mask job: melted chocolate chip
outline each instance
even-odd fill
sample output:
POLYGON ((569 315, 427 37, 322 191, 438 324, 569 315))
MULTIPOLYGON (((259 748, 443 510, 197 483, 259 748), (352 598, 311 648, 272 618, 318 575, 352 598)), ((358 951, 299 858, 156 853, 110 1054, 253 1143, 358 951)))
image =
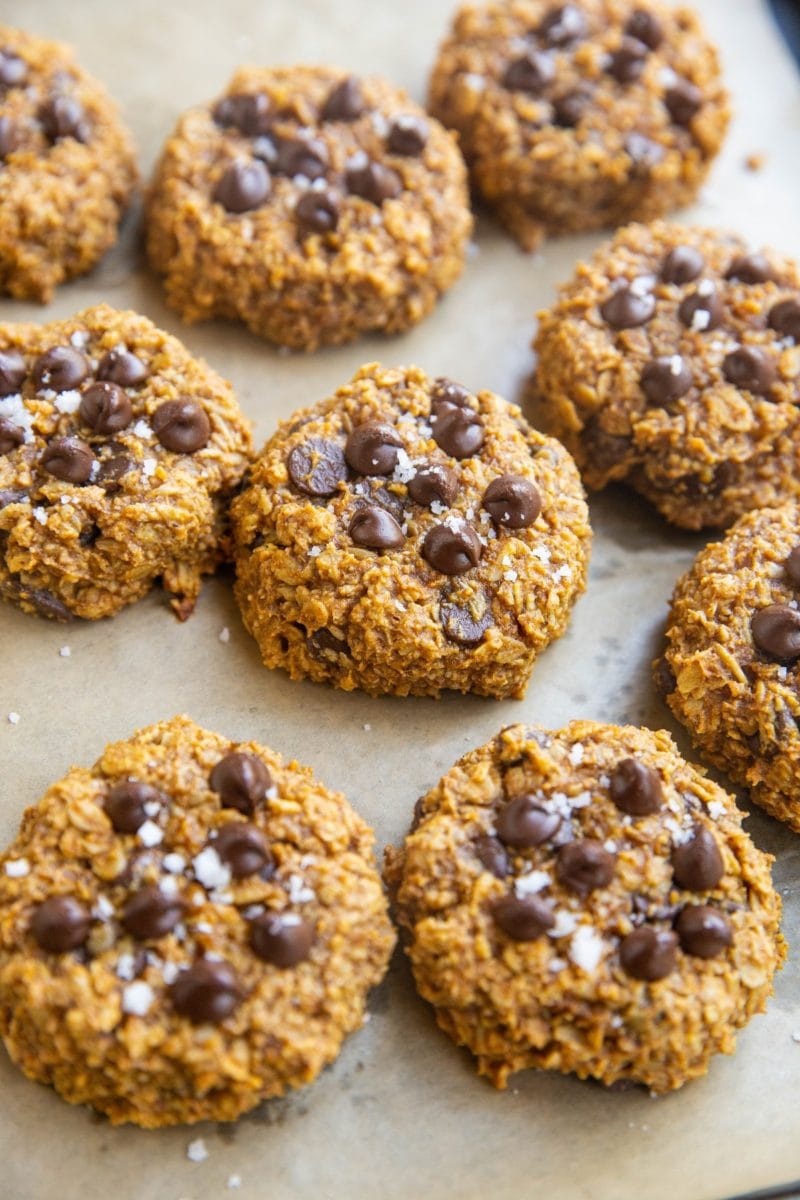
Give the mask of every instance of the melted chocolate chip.
POLYGON ((692 246, 682 245, 674 248, 667 254, 662 264, 660 276, 664 282, 681 285, 694 281, 701 273, 705 265, 704 256, 692 246))
POLYGON ((98 380, 111 382, 122 387, 136 387, 143 383, 149 376, 149 370, 137 356, 127 350, 115 349, 104 354, 99 363, 96 374, 98 380))
POLYGON ((278 141, 275 169, 276 173, 294 178, 300 176, 312 182, 325 174, 328 164, 328 151, 324 141, 306 135, 293 138, 283 138, 278 141))
POLYGON ((788 299, 778 303, 771 308, 768 317, 769 327, 779 333, 781 337, 793 339, 796 343, 800 343, 800 302, 793 299, 788 299))
POLYGON ((130 897, 124 907, 121 919, 122 923, 128 932, 143 940, 160 938, 170 932, 180 921, 185 909, 185 903, 176 896, 166 894, 153 884, 141 888, 130 897))
POLYGON ((681 947, 685 953, 704 959, 709 959, 719 956, 732 943, 733 935, 729 922, 717 909, 710 906, 699 905, 684 907, 675 924, 681 947))
POLYGON ((368 549, 379 550, 397 549, 404 543, 405 537, 400 526, 393 516, 380 506, 374 505, 366 505, 356 511, 349 524, 348 533, 355 544, 368 549))
POLYGON ((485 432, 480 415, 467 406, 458 406, 448 401, 438 402, 432 417, 433 438, 446 453, 459 460, 470 457, 480 449, 485 439, 485 432))
POLYGON ((507 895, 491 904, 491 915, 498 928, 514 941, 532 941, 539 938, 555 925, 555 917, 550 907, 543 901, 533 896, 520 898, 514 895, 507 895))
POLYGON ((344 452, 347 463, 356 472, 362 475, 388 475, 393 472, 398 460, 398 451, 402 446, 402 440, 394 427, 384 422, 370 421, 357 426, 351 431, 347 439, 344 452))
POLYGON ((592 839, 584 838, 564 845, 559 849, 556 861, 556 874, 560 882, 569 889, 583 895, 593 890, 607 886, 613 877, 615 868, 616 856, 605 848, 601 842, 592 839))
POLYGON ((435 380, 431 393, 431 400, 433 407, 443 402, 459 407, 467 406, 471 396, 470 392, 462 385, 446 377, 440 377, 435 380))
POLYGON ((402 181, 399 175, 392 169, 374 161, 367 161, 364 165, 349 166, 346 172, 346 181, 349 192, 379 206, 385 201, 399 196, 403 189, 402 181))
POLYGON ((307 639, 307 644, 310 651, 315 657, 322 657, 330 653, 342 654, 350 656, 349 646, 346 641, 336 636, 327 627, 322 627, 310 633, 307 639))
POLYGON ((59 437, 51 441, 44 450, 40 459, 41 466, 50 474, 62 481, 75 484, 85 483, 90 478, 95 460, 91 447, 82 439, 75 437, 59 437))
POLYGON ((643 292, 631 285, 626 285, 617 289, 600 307, 601 316, 612 329, 619 330, 641 326, 650 321, 655 313, 656 305, 655 299, 650 292, 643 292))
POLYGON ((497 878, 502 879, 507 877, 510 867, 508 856, 501 842, 496 838, 488 835, 476 838, 472 843, 472 848, 475 855, 484 868, 497 878))
POLYGON ((626 936, 621 943, 619 953, 621 965, 627 974, 633 978, 647 982, 656 982, 673 972, 676 966, 677 935, 671 931, 664 931, 645 925, 626 936))
POLYGON ((84 944, 88 935, 91 919, 89 911, 81 902, 70 896, 53 896, 40 903, 34 911, 31 921, 31 933, 41 948, 51 953, 63 953, 76 949, 84 944))
POLYGON ((123 476, 133 470, 136 465, 134 461, 126 455, 115 455, 101 464, 96 478, 96 482, 110 492, 119 490, 119 482, 123 476))
POLYGON ((630 16, 624 27, 624 33, 646 45, 651 50, 656 50, 661 43, 664 35, 662 26, 653 13, 643 9, 636 9, 630 16))
POLYGON ((525 92, 532 95, 539 95, 555 79, 555 65, 552 56, 532 47, 509 64, 502 78, 502 85, 510 90, 525 92))
POLYGON ((337 228, 340 215, 340 203, 336 194, 330 187, 323 190, 309 189, 300 198, 295 207, 295 216, 298 228, 303 234, 323 234, 332 232, 337 228))
POLYGON ((0 455, 6 455, 10 453, 24 442, 24 433, 23 429, 15 424, 8 418, 0 415, 0 455))
POLYGON ((82 420, 98 434, 109 434, 118 432, 128 427, 133 417, 133 412, 130 400, 125 392, 119 385, 109 382, 97 382, 90 385, 83 392, 79 410, 82 420))
POLYGON ((12 51, 0 49, 0 90, 4 91, 13 87, 22 86, 28 80, 28 67, 26 62, 19 56, 12 51))
POLYGON ((89 140, 90 130, 84 118, 84 110, 82 105, 75 97, 64 95, 50 97, 39 109, 38 118, 47 137, 52 143, 64 138, 71 137, 84 144, 89 140))
POLYGON ((223 806, 235 809, 247 815, 251 814, 256 806, 262 802, 272 784, 271 776, 264 762, 254 754, 236 751, 230 753, 221 759, 212 770, 209 781, 211 789, 220 795, 223 806))
POLYGON ((200 960, 187 970, 181 972, 169 989, 171 1001, 176 1011, 194 1023, 212 1022, 219 1023, 231 1014, 243 1000, 243 990, 232 967, 224 962, 200 960))
POLYGON ((31 372, 32 378, 37 390, 51 390, 58 393, 77 388, 89 376, 89 365, 85 357, 70 346, 57 346, 45 352, 36 359, 31 372))
POLYGON ((753 639, 758 648, 772 657, 785 662, 793 661, 800 657, 800 611, 785 604, 774 604, 762 608, 753 615, 750 625, 753 639))
POLYGON ((586 37, 588 33, 588 26, 583 12, 577 5, 569 3, 552 8, 545 16, 538 27, 537 32, 542 39, 550 46, 563 46, 586 37))
POLYGON ((165 449, 177 453, 188 454, 196 452, 206 446, 211 435, 211 427, 209 419, 203 407, 193 400, 175 400, 165 402, 156 409, 151 418, 152 427, 160 443, 165 449))
POLYGON ((257 209, 267 201, 271 190, 271 181, 268 169, 260 159, 234 161, 224 172, 213 191, 213 200, 219 203, 230 213, 239 214, 257 209))
POLYGON ((451 468, 443 464, 432 463, 428 465, 417 468, 414 476, 408 483, 408 495, 416 503, 429 508, 435 502, 450 508, 458 492, 458 476, 451 468))
POLYGON ((112 788, 104 802, 104 808, 115 831, 121 833, 135 833, 149 817, 145 806, 156 804, 163 807, 169 806, 169 800, 160 790, 143 782, 132 780, 125 780, 112 788))
POLYGON ((611 54, 607 70, 620 84, 628 84, 638 80, 643 71, 648 54, 648 47, 635 37, 624 36, 618 48, 611 54))
POLYGON ((499 812, 496 824, 498 837, 503 844, 517 848, 524 848, 537 846, 552 838, 561 824, 561 817, 556 813, 551 813, 542 808, 533 796, 521 795, 509 801, 499 812))
POLYGON ((573 128, 578 125, 592 102, 592 94, 587 88, 576 88, 553 100, 554 119, 556 125, 566 128, 573 128))
POLYGON ((529 528, 540 514, 542 506, 541 495, 533 483, 521 476, 509 474, 498 477, 490 483, 484 494, 482 505, 490 514, 496 524, 511 529, 529 528))
POLYGON ((723 312, 723 306, 716 288, 711 285, 706 287, 702 282, 694 291, 684 298, 678 309, 678 317, 684 325, 696 332, 707 332, 718 328, 722 320, 723 312))
POLYGON ((751 253, 738 256, 734 259, 725 275, 726 280, 738 281, 747 284, 758 284, 775 279, 773 268, 765 256, 759 253, 751 253))
POLYGON ((755 346, 742 346, 727 355, 723 361, 723 372, 726 379, 736 387, 760 395, 768 393, 776 379, 777 372, 774 360, 767 352, 755 346))
POLYGON ((692 372, 686 360, 677 354, 657 358, 648 363, 643 370, 640 382, 649 404, 660 407, 666 407, 684 396, 692 386, 693 382, 692 372))
POLYGON ((60 599, 47 589, 25 586, 14 580, 9 580, 2 587, 2 592, 13 599, 19 601, 23 601, 31 605, 41 617, 66 623, 74 620, 74 615, 64 604, 60 599))
POLYGON ((487 630, 494 623, 491 609, 484 595, 480 593, 483 603, 472 607, 465 603, 457 603, 448 599, 443 599, 440 604, 439 618, 445 637, 450 641, 460 646, 472 648, 481 643, 487 630))
POLYGON ((421 548, 422 555, 433 569, 447 575, 460 575, 477 566, 482 554, 482 545, 475 530, 463 520, 457 520, 455 530, 446 524, 438 524, 432 527, 426 535, 421 548))
POLYGON ((262 872, 268 867, 273 867, 273 859, 265 836, 255 824, 237 821, 227 823, 219 827, 217 837, 209 843, 216 851, 220 859, 229 866, 234 878, 241 878, 262 872))
POLYGON ((323 105, 320 116, 323 121, 333 121, 352 122, 362 115, 365 108, 365 104, 359 80, 352 76, 343 80, 332 89, 323 105))
POLYGON ((665 92, 664 101, 673 122, 679 126, 688 127, 702 106, 703 100, 703 95, 699 88, 688 81, 679 79, 665 92))
POLYGON ((708 891, 717 886, 724 874, 724 862, 716 840, 710 832, 703 827, 697 827, 691 840, 674 848, 672 855, 673 875, 678 886, 694 891, 708 891))
POLYGON ((256 137, 267 134, 270 130, 272 121, 269 98, 263 93, 250 94, 242 93, 223 97, 213 109, 213 118, 219 126, 232 126, 247 136, 256 137))
POLYGON ((250 922, 250 944, 257 957, 275 966, 286 968, 294 966, 308 958, 314 941, 315 930, 312 924, 291 914, 263 913, 250 922))
POLYGON ((18 394, 27 374, 27 370, 24 358, 18 351, 12 349, 0 352, 0 398, 13 394, 18 394))
POLYGON ((338 443, 326 439, 313 437, 295 446, 288 456, 287 468, 291 482, 297 488, 308 495, 321 498, 333 495, 347 478, 347 466, 343 449, 338 443))
POLYGON ((627 758, 619 763, 612 773, 610 779, 610 795, 615 804, 621 811, 634 816, 645 816, 659 811, 663 803, 663 792, 660 779, 656 771, 637 759, 627 758))
POLYGON ((429 135, 429 127, 427 122, 421 117, 411 114, 401 114, 392 119, 390 124, 386 144, 389 152, 395 154, 408 157, 419 156, 424 151, 429 135))
POLYGON ((793 586, 800 588, 800 544, 798 544, 791 552, 787 558, 785 564, 785 568, 786 574, 793 586))

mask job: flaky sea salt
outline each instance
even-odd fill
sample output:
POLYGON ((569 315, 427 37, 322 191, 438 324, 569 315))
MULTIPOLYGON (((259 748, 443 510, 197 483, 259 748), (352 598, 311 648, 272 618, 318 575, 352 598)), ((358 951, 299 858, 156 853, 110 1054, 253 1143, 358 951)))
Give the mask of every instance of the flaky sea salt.
POLYGON ((296 874, 291 874, 287 883, 290 903, 302 903, 313 901, 316 897, 315 892, 307 886, 301 877, 296 874))
POLYGON ((241 1187, 242 1181, 241 1175, 233 1174, 228 1177, 226 1184, 227 1189, 237 1189, 241 1187))
POLYGON ((118 959, 115 968, 115 973, 118 978, 127 981, 133 980, 136 972, 136 965, 134 955, 130 953, 121 953, 118 959))
POLYGON ((603 940, 594 928, 588 925, 581 925, 576 930, 571 940, 568 952, 570 958, 575 964, 587 973, 591 973, 595 971, 602 957, 604 949, 604 944, 603 940))
POLYGON ((153 436, 153 431, 149 424, 144 419, 140 419, 132 426, 131 431, 134 435, 142 439, 146 439, 153 436))
POLYGON ((123 991, 122 1004, 123 1012, 133 1015, 144 1016, 149 1010, 154 1000, 154 991, 145 981, 135 981, 127 986, 123 991))
POLYGON ((218 636, 218 640, 222 643, 227 644, 230 640, 230 631, 228 627, 223 627, 218 636))
POLYGON ((707 811, 710 817, 714 820, 717 820, 727 812, 726 806, 722 801, 716 800, 710 800, 707 806, 707 811))
POLYGON ((555 923, 547 932, 549 936, 556 939, 567 936, 573 933, 577 926, 577 919, 574 914, 562 909, 555 912, 555 923))
POLYGON ((580 765, 584 757, 584 748, 583 744, 578 742, 571 746, 568 752, 568 756, 570 763, 574 766, 580 765))
POLYGON ((552 881, 548 873, 540 870, 534 870, 517 878, 514 885, 514 889, 517 897, 522 898, 526 896, 535 894, 547 887, 551 885, 552 881))
POLYGON ((213 846, 206 846, 192 861, 193 866, 197 880, 208 890, 226 887, 231 881, 231 870, 221 859, 213 846))
POLYGON ((20 394, 14 394, 0 398, 0 417, 5 417, 23 431, 24 443, 29 444, 34 440, 33 429, 33 415, 26 407, 20 394))
POLYGON ((105 896, 100 895, 92 909, 92 915, 101 920, 107 920, 114 916, 114 906, 105 896))
POLYGON ((138 838, 146 847, 153 847, 161 843, 163 839, 163 831, 151 820, 147 820, 138 828, 138 838))
POLYGON ((54 406, 61 414, 74 414, 78 409, 81 402, 81 393, 76 390, 72 389, 59 393, 54 400, 54 406))
POLYGON ((308 558, 317 558, 322 552, 323 547, 314 545, 309 548, 308 553, 308 558))
POLYGON ((162 864, 165 870, 174 874, 179 874, 183 872, 186 866, 186 862, 183 856, 174 852, 172 852, 165 855, 162 861, 162 864))
POLYGON ((207 1149, 203 1138, 196 1138, 187 1145, 186 1152, 186 1157, 191 1161, 197 1163, 203 1162, 209 1157, 209 1153, 207 1149))
POLYGON ((20 718, 20 714, 14 711, 12 711, 7 714, 7 720, 10 724, 15 725, 19 724, 20 718))
POLYGON ((71 657, 71 648, 67 645, 60 647, 59 654, 61 658, 67 658, 71 657))
POLYGON ((531 551, 532 556, 539 560, 541 562, 546 564, 550 562, 551 558, 551 554, 548 548, 544 546, 535 546, 531 551))
POLYGON ((153 475, 156 469, 157 465, 156 459, 152 458, 145 458, 141 464, 142 474, 148 479, 153 475))
POLYGON ((27 876, 30 871, 30 866, 28 860, 24 858, 7 860, 5 864, 5 874, 12 878, 19 878, 27 876))
POLYGON ((42 526, 46 526, 47 522, 47 510, 41 506, 37 506, 32 509, 32 514, 35 520, 42 526))

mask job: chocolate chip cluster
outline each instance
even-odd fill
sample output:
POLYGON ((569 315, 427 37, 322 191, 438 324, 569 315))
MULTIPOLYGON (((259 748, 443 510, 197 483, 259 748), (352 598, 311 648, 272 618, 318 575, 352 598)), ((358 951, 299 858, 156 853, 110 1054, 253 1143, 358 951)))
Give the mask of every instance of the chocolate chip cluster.
MULTIPOLYGON (((35 110, 35 119, 49 143, 53 145, 65 138, 72 138, 84 144, 90 140, 92 131, 81 102, 62 87, 54 87, 35 110)), ((21 145, 24 132, 21 124, 2 112, 2 100, 12 89, 28 87, 30 83, 30 73, 28 65, 22 57, 7 49, 0 49, 0 165, 21 145)))

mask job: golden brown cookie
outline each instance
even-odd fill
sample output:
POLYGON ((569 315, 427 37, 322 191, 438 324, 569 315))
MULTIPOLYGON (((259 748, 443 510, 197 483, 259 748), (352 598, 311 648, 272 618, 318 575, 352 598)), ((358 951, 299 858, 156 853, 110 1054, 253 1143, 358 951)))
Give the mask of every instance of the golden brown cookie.
POLYGON ((466 4, 457 11, 450 34, 441 47, 430 83, 430 109, 447 126, 457 130, 476 188, 522 247, 533 250, 544 234, 617 226, 632 219, 648 220, 688 203, 697 193, 722 142, 730 115, 715 48, 708 42, 693 10, 627 0, 586 0, 557 6, 546 0, 513 0, 485 5, 466 4))
POLYGON ((454 138, 393 85, 379 78, 357 79, 332 66, 238 70, 225 95, 213 104, 192 109, 181 118, 160 159, 147 204, 147 251, 152 268, 163 276, 168 302, 189 322, 218 316, 241 320, 259 336, 298 350, 347 341, 366 331, 399 332, 419 322, 461 273, 471 227, 465 168, 454 138))
POLYGON ((413 827, 401 849, 386 849, 386 874, 420 994, 434 1005, 438 1025, 477 1057, 478 1070, 500 1088, 517 1069, 539 1067, 612 1083, 632 1080, 660 1094, 706 1072, 713 1053, 734 1051, 734 1031, 763 1009, 786 951, 778 927, 781 905, 770 878, 771 857, 758 850, 741 827, 742 815, 729 795, 682 759, 668 733, 577 721, 556 732, 519 725, 506 728, 490 743, 465 755, 417 805, 413 827))
POLYGON ((264 1099, 311 1081, 338 1053, 344 1037, 363 1023, 366 992, 382 978, 395 940, 373 855, 373 834, 341 795, 322 787, 310 771, 253 742, 231 742, 179 716, 141 730, 128 740, 109 745, 93 768, 74 768, 25 813, 19 835, 0 860, 0 1031, 12 1060, 32 1079, 50 1084, 71 1103, 90 1104, 116 1123, 131 1121, 146 1128, 202 1120, 232 1120, 264 1099))
POLYGON ((486 391, 475 394, 449 379, 431 379, 417 368, 387 368, 371 363, 328 399, 287 419, 268 443, 232 507, 237 573, 236 593, 246 627, 257 640, 265 664, 349 690, 357 687, 371 693, 438 695, 444 687, 499 697, 523 695, 537 654, 565 629, 573 602, 584 588, 591 533, 584 496, 573 462, 561 445, 530 428, 517 407, 486 391))
POLYGON ((179 618, 191 615, 204 574, 214 570, 222 557, 228 500, 244 474, 251 449, 250 430, 229 385, 178 341, 138 314, 97 305, 71 318, 41 326, 30 324, 0 325, 0 596, 28 611, 58 620, 107 617, 143 596, 160 577, 179 618))
POLYGON ((538 365, 533 388, 536 419, 572 450, 587 486, 596 490, 613 481, 623 481, 650 500, 668 520, 687 529, 728 525, 745 511, 800 495, 800 273, 795 262, 773 251, 756 252, 735 234, 658 223, 625 227, 564 285, 552 309, 540 312, 536 341, 538 365))
POLYGON ((101 84, 76 65, 71 48, 4 25, 0 29, 0 290, 17 298, 49 302, 58 283, 89 271, 116 240, 119 222, 128 205, 138 177, 131 137, 119 119, 117 108, 101 84))
POLYGON ((701 754, 736 782, 749 788, 753 801, 800 833, 800 702, 797 689, 800 642, 800 504, 792 502, 776 508, 758 510, 742 517, 724 538, 701 551, 690 570, 678 581, 673 595, 663 656, 656 664, 656 682, 674 715, 687 727, 701 754))

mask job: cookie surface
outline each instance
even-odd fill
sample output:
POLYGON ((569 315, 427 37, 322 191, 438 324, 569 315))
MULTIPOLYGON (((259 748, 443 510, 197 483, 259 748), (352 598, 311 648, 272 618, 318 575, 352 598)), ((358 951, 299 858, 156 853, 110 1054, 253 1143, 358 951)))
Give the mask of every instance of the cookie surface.
POLYGON ((109 746, 92 769, 74 768, 25 813, 19 835, 0 860, 0 1031, 13 1061, 31 1078, 51 1084, 67 1101, 92 1105, 116 1123, 130 1121, 149 1127, 208 1119, 231 1120, 266 1098, 309 1082, 337 1055, 344 1036, 362 1024, 366 993, 383 975, 395 940, 372 851, 372 833, 340 794, 328 791, 305 769, 252 742, 233 743, 178 716, 109 746))
POLYGON ((700 752, 735 781, 749 788, 753 801, 800 833, 800 706, 797 689, 800 642, 800 505, 792 502, 776 508, 758 510, 742 517, 722 540, 705 548, 675 587, 668 623, 665 652, 656 667, 656 682, 675 716, 687 727, 700 752))
POLYGON ((628 226, 577 270, 552 309, 539 313, 534 401, 536 418, 573 452, 587 487, 594 489, 622 480, 651 501, 668 520, 687 529, 727 525, 749 509, 777 503, 800 492, 800 272, 793 261, 772 251, 756 252, 733 234, 658 223, 628 226))
POLYGON ((430 109, 447 126, 457 130, 477 190, 524 249, 534 249, 544 234, 617 226, 632 219, 649 220, 692 200, 720 147, 730 116, 714 47, 706 39, 694 11, 629 0, 588 0, 556 6, 546 0, 516 0, 460 8, 439 54, 430 83, 430 109))
POLYGON ((245 624, 258 643, 266 666, 287 668, 290 675, 378 693, 437 695, 443 687, 495 696, 522 695, 538 651, 564 631, 573 601, 584 588, 590 537, 586 504, 573 462, 560 444, 530 429, 517 408, 485 390, 474 395, 451 380, 432 380, 417 368, 386 368, 370 363, 329 399, 298 413, 281 425, 250 472, 249 484, 232 506, 237 568, 236 594, 245 624))
POLYGON ((89 271, 116 240, 119 223, 138 179, 132 142, 118 115, 117 107, 102 86, 75 63, 71 49, 7 26, 0 26, 0 290, 17 298, 49 302, 58 283, 89 271))
POLYGON ((180 618, 191 614, 204 574, 213 571, 221 559, 227 500, 245 472, 251 447, 249 424, 240 412, 230 386, 178 341, 138 314, 97 306, 66 320, 43 325, 0 325, 0 595, 30 612, 59 620, 106 617, 142 597, 160 577, 180 618))
POLYGON ((472 227, 464 165, 453 137, 394 86, 378 78, 358 79, 330 66, 264 69, 243 68, 235 74, 225 95, 214 104, 189 111, 181 118, 161 157, 147 203, 147 251, 152 267, 164 277, 167 300, 188 321, 219 316, 241 320, 254 332, 284 346, 302 350, 347 341, 366 331, 398 332, 421 320, 462 271, 466 242, 472 227))
POLYGON ((611 1083, 631 1080, 662 1093, 706 1072, 712 1054, 734 1050, 734 1031, 763 1009, 786 949, 778 929, 781 902, 769 879, 771 858, 755 848, 741 828, 742 815, 729 795, 682 760, 668 733, 574 721, 557 733, 519 725, 506 728, 490 743, 464 756, 417 805, 413 827, 401 849, 387 848, 385 872, 420 994, 434 1005, 438 1025, 476 1056, 479 1070, 502 1088, 513 1071, 535 1066, 611 1083))

